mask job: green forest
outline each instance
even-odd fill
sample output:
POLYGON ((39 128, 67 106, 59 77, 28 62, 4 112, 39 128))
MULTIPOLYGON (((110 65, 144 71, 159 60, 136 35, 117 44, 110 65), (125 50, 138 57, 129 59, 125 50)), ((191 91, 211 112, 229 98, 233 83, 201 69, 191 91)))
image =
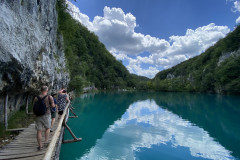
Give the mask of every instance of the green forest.
POLYGON ((115 59, 109 52, 94 33, 90 32, 87 28, 72 18, 70 14, 67 11, 67 7, 64 0, 58 0, 57 4, 58 18, 58 32, 63 35, 65 52, 65 56, 67 60, 67 68, 70 73, 70 78, 69 89, 72 90, 74 89, 79 91, 85 86, 93 85, 99 89, 106 89, 129 88, 135 88, 138 76, 130 74, 123 64, 115 59))
POLYGON ((232 94, 240 94, 240 30, 240 25, 234 31, 230 33, 224 38, 220 40, 213 46, 208 49, 200 55, 188 60, 181 63, 169 69, 159 72, 151 82, 150 88, 159 91, 180 91, 203 92, 213 93, 232 94))
POLYGON ((57 6, 58 14, 58 30, 59 34, 63 35, 65 52, 65 56, 67 60, 67 68, 70 73, 70 78, 69 89, 72 90, 74 89, 80 91, 83 87, 92 85, 99 89, 131 89, 144 90, 167 91, 178 91, 201 92, 231 94, 240 94, 240 42, 240 26, 236 27, 236 29, 200 55, 183 62, 169 69, 159 72, 152 80, 145 77, 130 74, 123 64, 115 59, 112 55, 99 40, 97 36, 80 23, 73 19, 67 11, 67 7, 64 0, 58 0, 57 6))

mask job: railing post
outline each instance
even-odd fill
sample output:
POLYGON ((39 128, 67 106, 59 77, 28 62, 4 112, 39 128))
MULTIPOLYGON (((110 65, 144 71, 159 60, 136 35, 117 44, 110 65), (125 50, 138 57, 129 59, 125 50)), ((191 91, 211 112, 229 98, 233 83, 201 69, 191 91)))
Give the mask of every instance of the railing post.
POLYGON ((27 95, 26 104, 26 114, 28 114, 28 104, 29 94, 27 95))
POLYGON ((8 110, 8 93, 6 93, 5 101, 4 108, 4 119, 5 129, 9 128, 8 127, 8 112, 7 114, 8 110))

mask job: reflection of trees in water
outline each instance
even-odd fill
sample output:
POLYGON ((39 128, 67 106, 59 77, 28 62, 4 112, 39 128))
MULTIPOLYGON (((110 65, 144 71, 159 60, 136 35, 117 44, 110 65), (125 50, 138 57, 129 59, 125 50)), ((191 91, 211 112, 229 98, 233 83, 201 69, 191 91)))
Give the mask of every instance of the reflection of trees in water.
POLYGON ((159 93, 153 96, 154 101, 155 100, 158 105, 180 116, 184 119, 186 119, 204 129, 209 132, 210 136, 215 138, 218 141, 225 147, 233 152, 233 156, 240 157, 239 149, 240 147, 240 121, 239 117, 240 113, 239 101, 239 97, 233 96, 208 95, 204 94, 179 93, 178 93, 159 93))
MULTIPOLYGON (((63 158, 69 154, 78 157, 82 155, 92 147, 95 145, 97 139, 100 139, 108 128, 125 113, 129 106, 135 102, 150 99, 154 99, 159 106, 174 113, 207 131, 211 137, 215 138, 222 145, 227 149, 233 151, 233 156, 240 157, 239 149, 240 143, 239 134, 240 136, 240 119, 239 121, 240 110, 238 97, 230 96, 225 96, 185 93, 171 93, 167 92, 162 93, 150 92, 108 92, 109 93, 88 94, 83 98, 76 99, 74 104, 75 110, 79 117, 78 119, 70 120, 70 126, 78 126, 71 129, 84 139, 81 143, 75 143, 63 145, 64 152, 68 154, 62 156, 63 158), (79 148, 77 153, 76 151, 71 149, 73 146, 79 148), (86 139, 83 137, 89 137, 86 139)), ((64 138, 69 138, 67 134, 64 138)))
MULTIPOLYGON (((95 145, 97 139, 100 139, 104 133, 109 127, 111 125, 122 116, 131 104, 137 101, 148 99, 144 93, 130 92, 109 92, 107 93, 91 94, 87 94, 82 97, 75 99, 74 104, 75 109, 74 111, 78 114, 79 118, 74 120, 70 119, 68 124, 71 126, 78 126, 76 127, 72 127, 73 132, 82 137, 83 141, 79 143, 75 143, 63 145, 63 150, 66 155, 62 154, 62 159, 67 158, 67 153, 70 154, 73 156, 78 157, 95 145), (79 148, 77 153, 75 150, 71 150, 72 147, 79 148), (89 137, 86 140, 85 137, 89 137)), ((64 139, 71 138, 69 134, 66 134, 64 139)))

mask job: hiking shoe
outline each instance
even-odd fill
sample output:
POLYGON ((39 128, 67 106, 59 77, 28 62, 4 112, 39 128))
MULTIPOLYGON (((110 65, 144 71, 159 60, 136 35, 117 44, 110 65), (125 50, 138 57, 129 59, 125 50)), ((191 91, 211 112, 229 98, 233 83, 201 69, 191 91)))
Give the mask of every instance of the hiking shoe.
POLYGON ((53 132, 53 130, 54 129, 50 128, 50 132, 53 132))
POLYGON ((43 148, 44 147, 37 147, 37 148, 40 152, 43 148))

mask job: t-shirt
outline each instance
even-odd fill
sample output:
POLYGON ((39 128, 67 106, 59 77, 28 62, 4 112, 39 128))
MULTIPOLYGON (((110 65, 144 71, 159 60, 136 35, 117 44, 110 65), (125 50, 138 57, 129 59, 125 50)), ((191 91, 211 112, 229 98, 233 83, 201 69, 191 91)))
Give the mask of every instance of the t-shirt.
MULTIPOLYGON (((55 106, 54 105, 54 101, 52 96, 48 96, 44 99, 45 105, 46 103, 47 110, 46 114, 50 114, 50 107, 55 106), (51 106, 50 105, 51 103, 51 106)), ((36 96, 33 103, 33 104, 38 100, 36 96)), ((39 95, 40 98, 43 98, 45 96, 43 95, 39 95)))

